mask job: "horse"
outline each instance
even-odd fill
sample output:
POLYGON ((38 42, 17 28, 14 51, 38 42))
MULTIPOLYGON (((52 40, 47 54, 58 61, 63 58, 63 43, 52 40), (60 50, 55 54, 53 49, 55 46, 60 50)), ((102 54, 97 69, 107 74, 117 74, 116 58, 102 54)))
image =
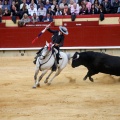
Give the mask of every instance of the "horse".
POLYGON ((54 78, 60 74, 61 72, 66 66, 69 62, 70 58, 70 54, 67 54, 61 51, 60 50, 60 55, 62 59, 59 60, 59 64, 57 64, 56 59, 56 55, 57 51, 53 46, 55 45, 51 43, 48 43, 46 40, 46 44, 43 48, 40 55, 37 59, 36 63, 36 67, 34 77, 35 84, 34 84, 33 88, 39 87, 40 86, 40 82, 43 77, 48 71, 49 70, 51 70, 50 74, 47 76, 44 82, 44 83, 48 83, 46 84, 50 85, 54 78), (54 71, 52 70, 52 66, 55 64, 57 66, 57 70, 54 76, 48 81, 49 77, 51 76, 54 71), (38 80, 37 81, 37 76, 39 72, 40 71, 42 72, 41 75, 40 75, 38 80), (54 51, 56 52, 53 52, 54 51))

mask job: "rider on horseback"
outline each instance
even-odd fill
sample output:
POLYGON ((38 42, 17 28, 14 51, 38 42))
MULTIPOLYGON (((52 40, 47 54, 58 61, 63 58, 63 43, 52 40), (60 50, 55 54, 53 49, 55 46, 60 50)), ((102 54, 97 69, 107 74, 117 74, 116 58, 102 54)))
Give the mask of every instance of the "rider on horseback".
POLYGON ((51 33, 53 33, 53 35, 51 39, 52 39, 52 43, 54 44, 54 48, 58 50, 56 51, 58 51, 56 55, 58 65, 59 63, 59 59, 62 59, 59 54, 59 50, 62 45, 63 47, 64 39, 64 34, 68 35, 68 31, 66 27, 60 26, 59 27, 60 30, 59 31, 57 30, 51 30, 48 25, 47 30, 51 33))
MULTIPOLYGON (((66 27, 60 26, 59 27, 59 31, 57 30, 51 30, 48 25, 44 30, 45 32, 47 30, 51 33, 53 33, 53 35, 51 39, 52 39, 52 43, 54 44, 54 48, 57 49, 58 52, 56 54, 57 64, 59 64, 59 60, 62 59, 59 54, 59 50, 62 45, 63 47, 64 39, 64 34, 67 35, 68 35, 68 31, 66 27)), ((37 53, 37 56, 35 57, 35 61, 33 61, 35 65, 36 63, 37 58, 42 50, 41 48, 37 53)))

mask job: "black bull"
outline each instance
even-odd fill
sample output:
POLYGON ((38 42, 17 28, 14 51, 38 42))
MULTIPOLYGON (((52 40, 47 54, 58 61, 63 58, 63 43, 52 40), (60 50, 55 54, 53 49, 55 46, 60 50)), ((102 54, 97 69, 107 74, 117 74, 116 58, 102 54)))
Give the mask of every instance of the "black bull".
POLYGON ((88 51, 89 52, 84 52, 80 53, 76 52, 73 56, 72 62, 72 66, 73 68, 77 67, 81 65, 85 66, 88 70, 88 71, 85 77, 84 76, 84 80, 86 80, 88 76, 89 78, 89 80, 93 82, 93 78, 91 78, 91 76, 99 73, 99 72, 112 75, 120 76, 120 57, 116 56, 106 55, 108 54, 103 53, 88 51))

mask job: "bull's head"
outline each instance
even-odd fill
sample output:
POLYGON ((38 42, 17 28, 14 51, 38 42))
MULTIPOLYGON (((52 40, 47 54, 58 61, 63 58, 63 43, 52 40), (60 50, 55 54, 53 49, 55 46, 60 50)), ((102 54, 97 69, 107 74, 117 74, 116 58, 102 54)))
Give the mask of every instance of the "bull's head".
POLYGON ((72 59, 73 57, 72 62, 72 67, 75 68, 73 67, 78 67, 80 64, 80 53, 76 52, 73 56, 72 59))

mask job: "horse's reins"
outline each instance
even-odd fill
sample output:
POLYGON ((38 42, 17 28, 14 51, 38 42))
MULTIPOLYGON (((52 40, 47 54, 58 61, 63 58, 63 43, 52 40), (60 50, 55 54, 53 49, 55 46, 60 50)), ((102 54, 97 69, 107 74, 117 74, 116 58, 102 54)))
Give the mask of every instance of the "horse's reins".
MULTIPOLYGON (((39 59, 39 65, 40 65, 39 68, 41 70, 41 66, 48 62, 50 59, 52 57, 53 53, 51 53, 51 55, 47 61, 41 64, 39 59)), ((44 58, 43 59, 45 59, 45 56, 42 55, 41 56, 43 56, 44 58)), ((39 58, 40 59, 40 58, 39 58)))

